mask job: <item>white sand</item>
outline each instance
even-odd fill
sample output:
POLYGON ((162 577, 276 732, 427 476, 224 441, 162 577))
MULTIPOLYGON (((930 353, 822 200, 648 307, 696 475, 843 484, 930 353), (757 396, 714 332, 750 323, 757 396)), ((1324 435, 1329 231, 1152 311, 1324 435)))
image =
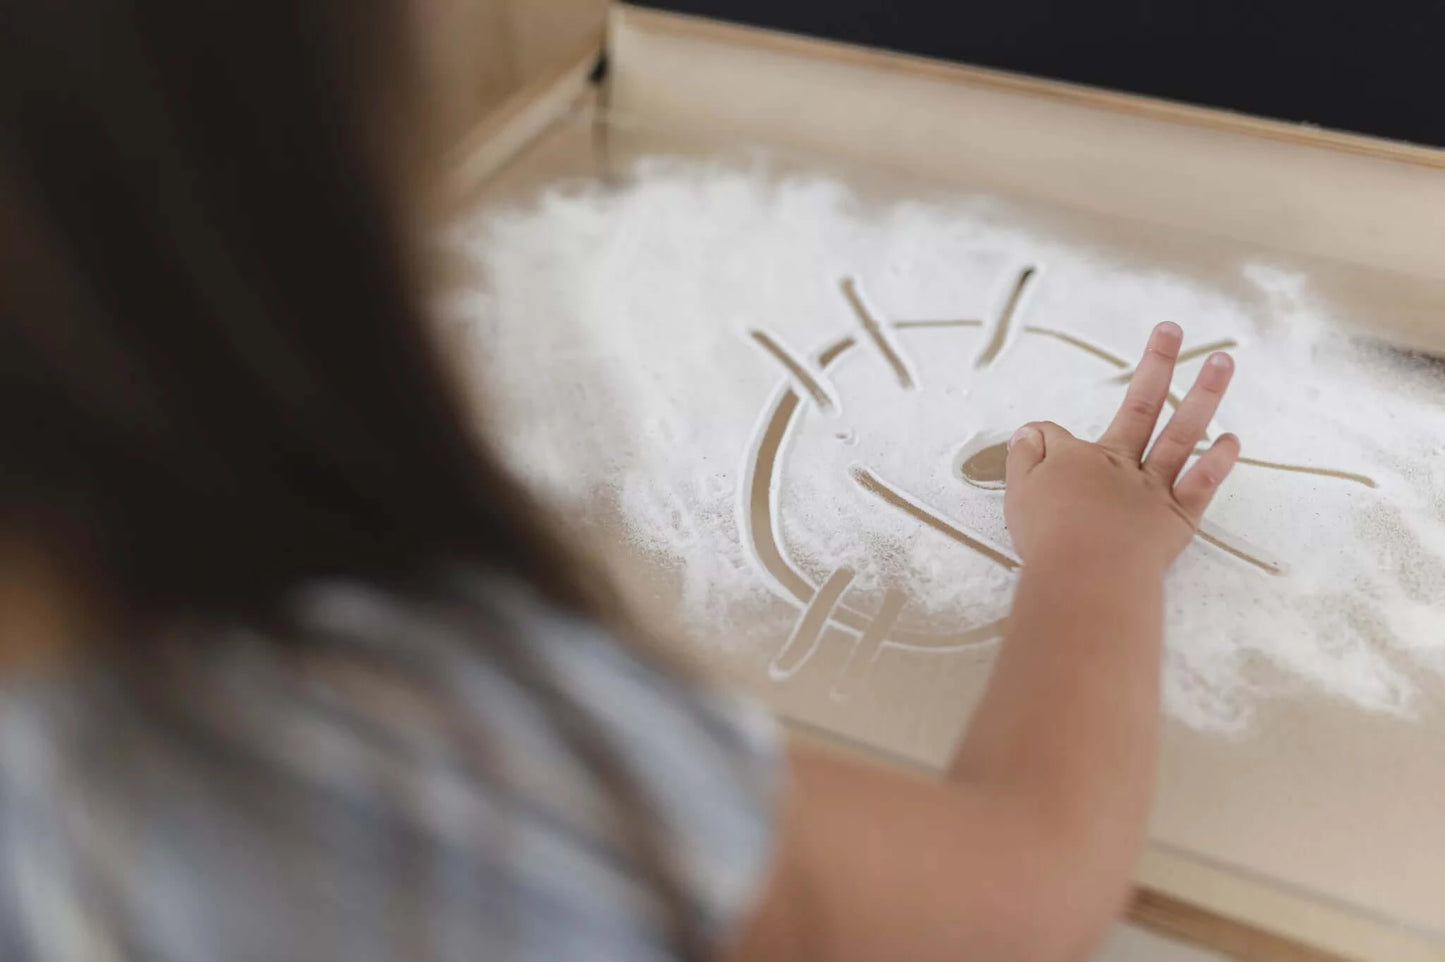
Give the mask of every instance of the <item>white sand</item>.
MULTIPOLYGON (((1256 294, 1241 301, 1166 271, 1141 271, 998 221, 986 203, 904 204, 866 212, 839 181, 821 178, 776 181, 745 171, 653 161, 624 188, 549 194, 531 207, 486 213, 459 227, 454 238, 483 269, 487 286, 459 296, 449 313, 474 330, 476 367, 491 399, 488 415, 510 464, 560 505, 576 507, 601 492, 618 501, 634 539, 683 572, 686 611, 703 637, 721 645, 731 612, 775 594, 739 534, 740 487, 762 415, 789 375, 746 334, 762 326, 807 359, 845 333, 861 340, 824 375, 841 408, 829 417, 806 401, 785 449, 778 490, 783 548, 816 585, 841 563, 859 572, 846 600, 862 611, 876 610, 883 587, 906 586, 905 628, 949 627, 995 618, 1006 611, 1014 575, 861 491, 848 472, 858 464, 983 537, 1007 547, 1000 494, 963 485, 953 469, 958 450, 976 436, 1047 416, 1082 435, 1097 435, 1123 394, 1107 363, 1055 340, 1018 329, 992 367, 974 369, 987 328, 886 330, 919 385, 909 392, 865 335, 837 284, 852 275, 881 319, 995 318, 1023 266, 1038 266, 1015 323, 1063 330, 1132 360, 1153 323, 1170 318, 1186 327, 1186 346, 1235 337, 1239 374, 1217 421, 1241 436, 1246 456, 1359 472, 1379 481, 1376 489, 1347 481, 1240 466, 1210 513, 1210 522, 1284 563, 1288 574, 1274 577, 1198 541, 1181 559, 1170 579, 1165 693, 1168 712, 1195 728, 1239 732, 1260 699, 1308 686, 1370 709, 1409 716, 1421 673, 1445 669, 1445 386, 1422 368, 1365 351, 1334 333, 1306 279, 1254 262, 1238 267, 1256 294)), ((1199 362, 1183 366, 1175 386, 1185 389, 1199 362)))

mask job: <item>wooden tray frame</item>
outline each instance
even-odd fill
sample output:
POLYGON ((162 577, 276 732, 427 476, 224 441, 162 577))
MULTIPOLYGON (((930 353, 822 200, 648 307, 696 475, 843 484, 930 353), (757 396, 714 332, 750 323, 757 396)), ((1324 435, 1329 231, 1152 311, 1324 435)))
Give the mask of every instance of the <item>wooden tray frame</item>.
MULTIPOLYGON (((1264 879, 1252 877, 1152 842, 1138 868, 1136 893, 1127 916, 1142 927, 1248 962, 1333 962, 1349 958, 1382 962, 1445 962, 1445 946, 1427 935, 1264 879)), ((863 64, 975 87, 1006 90, 1048 100, 1266 140, 1445 172, 1445 151, 1410 144, 1013 74, 616 4, 609 30, 641 25, 650 30, 703 36, 824 61, 863 64)), ((473 203, 489 182, 570 111, 605 102, 605 64, 610 46, 602 35, 590 39, 558 67, 532 80, 482 121, 454 147, 448 159, 444 210, 473 203)), ((841 744, 836 737, 793 725, 795 737, 841 744)), ((879 753, 854 743, 841 747, 875 756, 879 753)))

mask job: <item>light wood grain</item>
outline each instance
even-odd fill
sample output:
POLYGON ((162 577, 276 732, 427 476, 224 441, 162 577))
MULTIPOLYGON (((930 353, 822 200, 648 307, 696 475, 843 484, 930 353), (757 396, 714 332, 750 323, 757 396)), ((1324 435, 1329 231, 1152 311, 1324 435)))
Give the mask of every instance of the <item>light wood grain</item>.
POLYGON ((1346 962, 1346 957, 1310 947, 1260 928, 1216 915, 1184 901, 1154 890, 1145 889, 1137 892, 1128 912, 1130 920, 1141 927, 1187 943, 1222 953, 1240 962, 1346 962))
POLYGON ((960 64, 681 14, 617 4, 632 25, 656 33, 670 33, 823 60, 1014 92, 1061 102, 1111 110, 1132 115, 1396 161, 1445 170, 1445 151, 1400 141, 1263 118, 1240 113, 970 65, 960 64))
POLYGON ((520 153, 574 104, 587 88, 604 49, 602 33, 583 39, 567 57, 532 79, 521 88, 485 114, 458 142, 444 166, 449 173, 445 203, 449 208, 462 204, 482 185, 508 162, 520 153))
POLYGON ((423 0, 414 3, 428 76, 434 92, 435 121, 444 142, 457 142, 475 130, 489 115, 509 104, 517 95, 571 60, 578 48, 601 35, 608 7, 607 0, 423 0))
MULTIPOLYGON (((1445 251, 1438 214, 1445 152, 1142 98, 629 8, 619 9, 613 68, 621 75, 622 105, 646 121, 748 130, 749 110, 765 110, 760 139, 782 130, 826 156, 832 146, 904 130, 883 114, 891 108, 943 127, 967 119, 979 140, 1000 132, 980 127, 1016 109, 1030 121, 1002 132, 1017 143, 984 143, 992 168, 971 168, 968 175, 999 174, 1003 187, 1027 190, 1052 171, 1064 181, 1043 184, 1037 195, 1090 210, 1114 211, 1163 224, 1334 259, 1342 289, 1356 284, 1354 271, 1369 272, 1360 302, 1379 297, 1419 301, 1417 333, 1444 325, 1434 284, 1445 278, 1445 251), (1200 197, 1174 204, 1167 191, 1181 170, 1171 164, 1184 164, 1200 197), (1149 162, 1164 168, 1157 177, 1136 157, 1108 152, 1166 144, 1149 162), (1083 156, 1048 157, 1047 147, 1067 147, 1075 134, 1089 137, 1083 156), (863 105, 873 84, 889 93, 863 105), (979 90, 995 99, 981 108, 973 98, 979 90), (1063 125, 1040 135, 1036 125, 1048 121, 1063 125), (1106 176, 1111 158, 1123 164, 1114 177, 1106 176), (1227 191, 1233 176, 1245 178, 1234 194, 1227 191), (758 108, 766 93, 778 104, 758 108), (1308 189, 1289 190, 1292 181, 1304 181, 1308 189), (743 92, 718 79, 737 79, 743 92), (1009 167, 1022 158, 1016 177, 1009 167)), ((1140 869, 1141 894, 1130 910, 1139 923, 1244 959, 1326 960, 1354 958, 1407 962, 1445 961, 1445 948, 1426 933, 1362 914, 1353 907, 1154 847, 1140 869)), ((472 182, 483 181, 555 120, 585 82, 584 62, 578 60, 534 81, 471 133, 455 157, 472 182)), ((880 147, 867 160, 923 157, 931 165, 923 174, 946 176, 965 143, 919 126, 920 136, 880 147)))

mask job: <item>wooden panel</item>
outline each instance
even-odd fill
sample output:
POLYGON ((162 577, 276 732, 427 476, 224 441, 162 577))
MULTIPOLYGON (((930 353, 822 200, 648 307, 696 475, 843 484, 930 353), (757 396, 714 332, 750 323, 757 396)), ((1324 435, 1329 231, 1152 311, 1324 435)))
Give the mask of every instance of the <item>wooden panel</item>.
MULTIPOLYGON (((690 133, 804 146, 811 155, 903 169, 934 181, 1062 203, 1083 220, 1105 214, 1141 223, 1134 246, 1207 262, 1221 237, 1307 257, 1334 302, 1376 306, 1401 339, 1440 342, 1445 266, 1445 180, 1440 153, 1303 129, 831 45, 670 18, 665 23, 624 9, 615 23, 612 100, 625 114, 684 138, 690 133)), ((1166 840, 1189 836, 1188 848, 1157 846, 1144 863, 1136 915, 1155 926, 1251 958, 1330 958, 1316 944, 1351 958, 1445 959, 1436 932, 1438 898, 1407 880, 1435 876, 1439 820, 1428 808, 1441 774, 1420 746, 1428 734, 1327 704, 1303 704, 1275 710, 1263 736, 1243 746, 1176 732, 1165 754, 1154 836, 1166 840), (1343 839, 1341 813, 1368 811, 1383 825, 1343 839), (1200 852, 1238 861, 1215 868, 1193 857, 1200 852), (1369 859, 1371 849, 1396 853, 1392 860, 1369 859), (1387 915, 1421 927, 1381 921, 1387 915)), ((513 118, 554 118, 555 84, 516 101, 513 118)), ((485 130, 466 150, 489 170, 512 149, 485 130)), ((576 130, 571 138, 579 165, 606 165, 606 159, 582 156, 599 144, 576 130)), ((516 190, 537 159, 530 154, 501 176, 516 190)))
POLYGON ((601 34, 608 0, 426 0, 415 4, 420 19, 425 62, 436 93, 436 109, 443 142, 458 142, 523 89, 570 61, 581 44, 601 34))
POLYGON ((895 165, 948 182, 997 189, 1089 210, 1437 280, 1445 279, 1445 152, 898 55, 621 6, 614 13, 613 108, 675 130, 704 125, 714 134, 725 131, 879 165, 895 165))
POLYGON ((509 38, 509 9, 503 0, 428 0, 414 4, 420 21, 420 37, 427 78, 433 90, 434 121, 442 143, 453 141, 519 86, 519 70, 509 38))
POLYGON ((609 4, 607 0, 508 0, 518 73, 523 83, 554 68, 588 38, 601 33, 609 4))

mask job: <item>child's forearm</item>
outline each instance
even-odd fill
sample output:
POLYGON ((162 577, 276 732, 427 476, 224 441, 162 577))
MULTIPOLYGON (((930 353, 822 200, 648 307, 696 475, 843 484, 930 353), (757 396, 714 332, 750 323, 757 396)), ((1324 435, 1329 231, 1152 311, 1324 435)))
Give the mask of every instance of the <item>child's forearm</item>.
POLYGON ((1000 790, 1037 812, 1046 830, 1060 832, 1062 844, 1089 863, 1092 870, 1125 884, 1141 841, 1155 759, 1162 624, 1162 573, 1155 564, 1063 546, 1031 562, 1023 569, 1008 630, 987 692, 951 767, 953 777, 1000 790))

